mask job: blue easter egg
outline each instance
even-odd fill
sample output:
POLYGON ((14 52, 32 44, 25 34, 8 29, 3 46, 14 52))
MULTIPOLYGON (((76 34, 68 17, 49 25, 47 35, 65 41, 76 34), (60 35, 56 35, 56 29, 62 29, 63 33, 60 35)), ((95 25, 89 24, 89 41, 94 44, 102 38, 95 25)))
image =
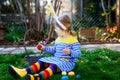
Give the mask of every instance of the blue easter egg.
POLYGON ((76 75, 77 80, 79 78, 81 78, 81 75, 76 75))
POLYGON ((69 80, 69 77, 67 76, 62 76, 61 80, 69 80))

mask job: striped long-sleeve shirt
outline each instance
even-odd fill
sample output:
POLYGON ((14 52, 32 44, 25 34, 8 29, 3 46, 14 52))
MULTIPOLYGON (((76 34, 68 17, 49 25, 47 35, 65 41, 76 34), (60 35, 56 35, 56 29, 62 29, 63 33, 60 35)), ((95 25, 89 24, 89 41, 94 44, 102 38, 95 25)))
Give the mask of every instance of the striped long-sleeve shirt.
POLYGON ((71 37, 64 38, 60 38, 58 37, 55 42, 54 46, 50 47, 52 46, 46 46, 44 50, 46 52, 50 52, 48 53, 54 54, 54 57, 45 57, 38 59, 41 61, 49 63, 55 64, 63 71, 67 71, 67 72, 72 70, 73 69, 74 69, 76 61, 76 59, 80 57, 81 53, 80 48, 80 44, 77 39, 76 37, 70 36, 71 37), (70 50, 70 54, 69 55, 64 53, 63 50, 64 49, 66 48, 69 48, 70 50))

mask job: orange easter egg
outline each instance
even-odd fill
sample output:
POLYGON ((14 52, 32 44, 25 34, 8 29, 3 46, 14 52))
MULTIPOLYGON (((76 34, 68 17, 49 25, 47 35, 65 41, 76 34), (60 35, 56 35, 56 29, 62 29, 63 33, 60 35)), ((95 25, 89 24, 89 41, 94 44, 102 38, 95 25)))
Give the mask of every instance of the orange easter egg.
POLYGON ((70 76, 74 76, 76 74, 72 71, 71 71, 67 74, 70 76))

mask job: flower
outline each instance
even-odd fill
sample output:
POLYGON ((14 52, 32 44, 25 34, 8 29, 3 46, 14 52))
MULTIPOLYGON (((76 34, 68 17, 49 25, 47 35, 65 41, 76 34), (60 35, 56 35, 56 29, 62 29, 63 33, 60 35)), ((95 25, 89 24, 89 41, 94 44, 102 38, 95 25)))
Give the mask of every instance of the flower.
POLYGON ((113 34, 116 33, 117 29, 117 28, 116 24, 115 26, 111 28, 107 28, 107 31, 113 33, 113 34))

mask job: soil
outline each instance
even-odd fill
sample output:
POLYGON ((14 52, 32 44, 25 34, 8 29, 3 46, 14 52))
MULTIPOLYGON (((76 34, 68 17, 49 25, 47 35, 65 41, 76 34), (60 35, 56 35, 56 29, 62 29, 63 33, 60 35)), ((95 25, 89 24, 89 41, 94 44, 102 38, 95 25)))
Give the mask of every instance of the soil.
MULTIPOLYGON (((21 42, 12 42, 4 41, 0 41, 0 47, 19 47, 24 46, 24 42, 23 41, 21 42)), ((30 44, 25 45, 28 46, 33 46, 37 45, 37 42, 33 41, 29 42, 25 42, 30 44)))
MULTIPOLYGON (((98 44, 111 43, 117 44, 120 43, 120 42, 115 40, 107 41, 102 41, 96 40, 92 40, 90 41, 79 41, 82 45, 89 44, 98 44)), ((0 41, 0 47, 12 47, 10 46, 14 47, 18 46, 16 47, 24 46, 24 42, 23 41, 21 42, 12 42, 4 41, 0 41)), ((26 41, 27 45, 25 46, 36 46, 38 43, 38 41, 33 41, 35 40, 31 41, 26 41)))

